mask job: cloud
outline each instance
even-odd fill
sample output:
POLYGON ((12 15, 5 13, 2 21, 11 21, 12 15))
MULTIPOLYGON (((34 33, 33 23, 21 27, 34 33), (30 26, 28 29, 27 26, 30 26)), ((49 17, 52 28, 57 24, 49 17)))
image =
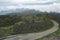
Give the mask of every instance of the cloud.
POLYGON ((16 5, 16 6, 21 5, 49 5, 55 3, 59 3, 60 1, 60 0, 0 0, 0 6, 5 6, 16 5))
POLYGON ((10 9, 21 8, 25 8, 34 9, 42 11, 53 11, 60 12, 60 0, 0 0, 0 9, 10 9))
POLYGON ((50 5, 55 3, 52 2, 49 2, 45 3, 25 3, 22 5, 50 5))

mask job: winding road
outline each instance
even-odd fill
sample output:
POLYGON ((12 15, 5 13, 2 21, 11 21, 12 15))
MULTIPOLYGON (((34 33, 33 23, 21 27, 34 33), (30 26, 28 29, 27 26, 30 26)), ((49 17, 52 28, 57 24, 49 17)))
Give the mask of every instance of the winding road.
POLYGON ((47 30, 42 32, 34 33, 25 34, 15 35, 10 37, 6 39, 3 40, 35 40, 35 39, 43 37, 48 35, 54 32, 59 29, 59 25, 56 21, 52 20, 51 20, 54 24, 55 25, 51 28, 47 30))

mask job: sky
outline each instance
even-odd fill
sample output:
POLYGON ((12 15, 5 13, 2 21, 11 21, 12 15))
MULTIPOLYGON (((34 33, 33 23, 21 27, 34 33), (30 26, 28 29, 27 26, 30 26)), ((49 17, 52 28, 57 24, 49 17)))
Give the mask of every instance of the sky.
POLYGON ((33 9, 42 11, 46 11, 50 12, 48 11, 60 12, 60 0, 0 0, 0 10, 9 9, 24 8, 26 8, 33 9))

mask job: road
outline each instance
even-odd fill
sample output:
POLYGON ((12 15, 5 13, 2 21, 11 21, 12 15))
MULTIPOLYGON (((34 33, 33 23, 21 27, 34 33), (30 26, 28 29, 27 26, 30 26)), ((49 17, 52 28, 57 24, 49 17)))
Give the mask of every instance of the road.
POLYGON ((16 36, 5 39, 3 40, 35 40, 35 39, 43 37, 48 35, 54 32, 59 29, 59 25, 56 21, 52 20, 51 20, 54 24, 55 25, 51 28, 45 31, 36 33, 32 33, 19 35, 14 35, 16 36))

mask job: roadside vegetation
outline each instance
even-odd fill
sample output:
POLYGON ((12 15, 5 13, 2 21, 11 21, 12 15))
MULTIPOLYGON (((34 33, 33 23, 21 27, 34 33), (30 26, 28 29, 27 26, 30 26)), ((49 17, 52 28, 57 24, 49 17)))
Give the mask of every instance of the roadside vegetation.
POLYGON ((36 39, 37 40, 47 40, 48 38, 48 40, 60 34, 60 27, 58 30, 44 37, 36 39))

